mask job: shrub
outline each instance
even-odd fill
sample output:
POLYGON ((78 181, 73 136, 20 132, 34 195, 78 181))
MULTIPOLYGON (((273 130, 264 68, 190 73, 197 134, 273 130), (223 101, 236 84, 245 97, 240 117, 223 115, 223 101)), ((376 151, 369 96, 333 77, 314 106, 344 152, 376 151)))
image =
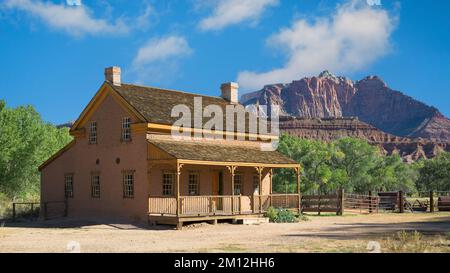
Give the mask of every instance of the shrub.
POLYGON ((416 231, 412 232, 401 231, 396 233, 393 237, 387 239, 385 247, 386 252, 393 253, 424 253, 431 245, 424 239, 422 234, 416 231))
POLYGON ((294 214, 294 213, 286 209, 282 209, 270 207, 269 208, 265 214, 265 216, 269 218, 270 222, 279 223, 293 223, 298 222, 298 220, 294 214))

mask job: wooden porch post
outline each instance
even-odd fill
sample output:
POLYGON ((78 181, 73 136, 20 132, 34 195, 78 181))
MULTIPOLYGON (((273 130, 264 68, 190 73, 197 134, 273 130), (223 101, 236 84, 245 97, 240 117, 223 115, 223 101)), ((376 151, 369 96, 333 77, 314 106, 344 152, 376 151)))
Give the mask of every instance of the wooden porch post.
POLYGON ((270 206, 272 206, 272 197, 273 191, 272 184, 273 174, 273 170, 271 167, 269 172, 270 184, 270 191, 269 189, 270 197, 270 206))
POLYGON ((259 181, 259 213, 262 213, 262 174, 264 167, 262 167, 258 166, 260 167, 255 167, 258 173, 259 181))
POLYGON ((176 202, 177 206, 176 211, 177 218, 179 217, 181 213, 180 198, 180 179, 181 171, 183 164, 181 164, 177 162, 177 170, 176 174, 177 178, 176 183, 176 202))
POLYGON ((227 166, 228 170, 229 169, 231 177, 231 193, 232 197, 231 202, 231 213, 234 214, 234 185, 235 171, 237 167, 235 166, 227 166))
POLYGON ((301 212, 301 201, 300 184, 300 167, 296 167, 298 168, 295 168, 295 170, 297 177, 297 187, 298 199, 298 203, 299 215, 301 212))

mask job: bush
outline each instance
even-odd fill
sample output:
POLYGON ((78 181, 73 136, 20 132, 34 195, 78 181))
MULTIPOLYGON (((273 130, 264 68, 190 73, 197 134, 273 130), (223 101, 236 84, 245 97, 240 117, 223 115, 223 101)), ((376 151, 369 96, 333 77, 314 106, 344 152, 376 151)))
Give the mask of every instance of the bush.
POLYGON ((416 231, 412 232, 401 231, 395 234, 392 238, 388 238, 386 242, 386 252, 391 253, 425 253, 430 246, 430 244, 424 239, 422 234, 416 231))
POLYGON ((293 223, 298 222, 298 220, 294 213, 286 209, 281 209, 270 207, 269 208, 265 214, 265 216, 269 218, 270 222, 279 223, 293 223))

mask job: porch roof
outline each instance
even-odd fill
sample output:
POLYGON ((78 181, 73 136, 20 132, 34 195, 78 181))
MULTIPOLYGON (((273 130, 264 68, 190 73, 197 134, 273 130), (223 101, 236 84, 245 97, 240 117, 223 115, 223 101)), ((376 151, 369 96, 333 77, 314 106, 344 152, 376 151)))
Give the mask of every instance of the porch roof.
POLYGON ((214 143, 195 141, 182 141, 172 140, 150 139, 147 141, 159 149, 179 160, 185 163, 199 164, 203 162, 207 164, 225 163, 235 165, 255 165, 278 167, 299 167, 298 163, 276 151, 263 151, 258 147, 251 147, 239 145, 228 145, 221 143, 214 143))

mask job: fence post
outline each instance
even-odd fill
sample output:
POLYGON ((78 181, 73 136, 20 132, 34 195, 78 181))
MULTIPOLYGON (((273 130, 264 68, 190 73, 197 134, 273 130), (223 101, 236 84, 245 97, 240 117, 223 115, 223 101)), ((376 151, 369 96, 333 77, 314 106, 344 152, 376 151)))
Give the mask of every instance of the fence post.
POLYGON ((321 209, 320 211, 321 201, 321 196, 319 193, 318 200, 318 215, 321 215, 321 209))
POLYGON ((404 213, 404 208, 403 195, 403 191, 399 191, 398 194, 398 199, 399 213, 404 213))
POLYGON ((339 204, 338 202, 339 207, 338 210, 337 215, 341 215, 342 216, 344 212, 344 190, 342 187, 339 191, 338 196, 338 200, 339 204))
POLYGON ((369 191, 369 213, 372 213, 372 191, 369 191))
POLYGON ((430 197, 429 195, 430 201, 430 212, 433 213, 434 211, 434 193, 431 189, 430 193, 430 197))
POLYGON ((17 204, 13 203, 13 222, 15 222, 16 216, 16 205, 17 204))

